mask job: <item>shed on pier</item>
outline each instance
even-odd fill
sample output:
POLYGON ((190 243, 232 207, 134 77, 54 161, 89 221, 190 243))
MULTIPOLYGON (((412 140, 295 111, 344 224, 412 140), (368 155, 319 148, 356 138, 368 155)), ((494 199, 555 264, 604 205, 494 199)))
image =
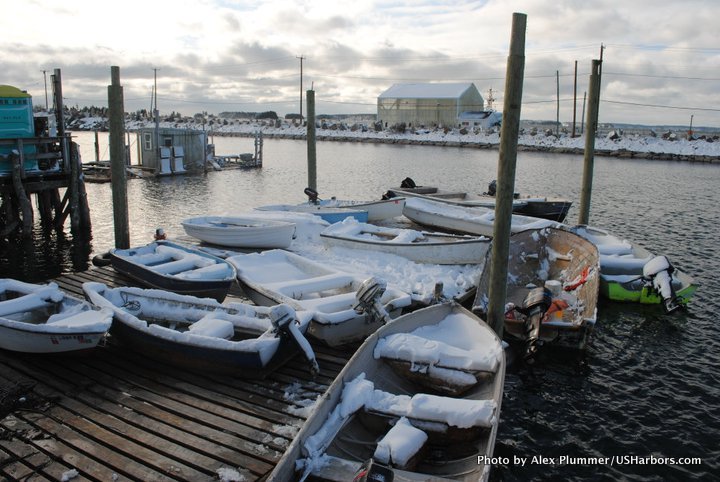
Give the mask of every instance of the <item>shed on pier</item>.
POLYGON ((143 167, 154 169, 157 175, 164 175, 179 174, 189 170, 200 170, 204 168, 206 158, 207 140, 207 132, 189 129, 169 128, 145 128, 138 131, 138 156, 143 167))

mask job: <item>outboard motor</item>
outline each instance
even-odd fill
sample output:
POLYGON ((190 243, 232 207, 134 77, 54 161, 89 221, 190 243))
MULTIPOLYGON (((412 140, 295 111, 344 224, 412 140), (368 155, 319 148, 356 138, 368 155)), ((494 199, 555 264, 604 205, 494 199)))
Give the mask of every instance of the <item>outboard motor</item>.
POLYGON ((552 302, 552 293, 547 288, 539 287, 531 290, 528 294, 523 302, 522 308, 520 311, 526 315, 527 319, 525 323, 526 333, 526 347, 525 360, 528 364, 532 364, 536 355, 541 321, 552 302))
POLYGON ((492 180, 489 184, 488 186, 488 190, 487 194, 491 196, 495 196, 496 195, 497 187, 497 182, 496 180, 492 180))
POLYGON ((353 477, 353 482, 392 482, 394 479, 394 472, 389 468, 379 464, 372 459, 368 459, 358 470, 353 477))
POLYGON ((662 298, 667 312, 671 312, 681 307, 672 284, 672 275, 674 268, 669 261, 666 256, 659 255, 647 262, 643 268, 643 277, 646 281, 648 286, 655 290, 662 298))
POLYGON ((388 200, 398 196, 393 192, 394 191, 389 190, 382 195, 381 200, 388 200))
POLYGON ((317 191, 309 187, 308 187, 304 189, 304 193, 308 196, 309 202, 313 203, 314 204, 318 204, 318 197, 319 195, 317 191))
POLYGON ((390 320, 389 315, 380 301, 387 288, 387 284, 384 280, 372 277, 365 280, 361 285, 356 295, 356 302, 353 308, 359 313, 367 313, 367 323, 381 321, 383 325, 390 320))
POLYGON ((411 189, 417 187, 416 184, 412 178, 408 177, 407 177, 401 182, 400 187, 402 188, 406 188, 411 189))
POLYGON ((310 367, 310 371, 313 377, 319 373, 319 366, 317 362, 312 348, 307 340, 297 327, 296 320, 296 314, 294 309, 286 304, 281 304, 271 308, 270 313, 270 320, 274 328, 278 331, 292 339, 308 361, 310 367))

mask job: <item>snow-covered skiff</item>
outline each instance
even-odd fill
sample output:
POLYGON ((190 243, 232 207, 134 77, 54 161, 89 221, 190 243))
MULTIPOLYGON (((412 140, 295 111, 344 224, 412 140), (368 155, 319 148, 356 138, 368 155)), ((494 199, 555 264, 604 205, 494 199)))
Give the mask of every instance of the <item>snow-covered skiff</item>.
POLYGON ((492 457, 498 427, 505 373, 505 357, 501 342, 492 330, 479 318, 455 303, 446 303, 418 310, 400 317, 380 329, 368 338, 349 361, 323 396, 267 480, 277 482, 309 477, 313 480, 476 481, 489 479, 490 465, 484 462, 492 457), (369 472, 361 479, 356 478, 363 471, 369 472))
POLYGON ((284 250, 271 250, 262 252, 233 256, 227 260, 236 267, 241 287, 255 304, 267 306, 283 302, 298 310, 305 310, 315 313, 307 333, 332 346, 363 340, 369 334, 373 332, 386 321, 385 316, 379 316, 375 308, 378 303, 392 316, 399 315, 402 308, 411 305, 411 296, 395 288, 386 286, 380 281, 372 288, 372 282, 355 275, 327 268, 320 264, 298 255, 284 250), (378 300, 371 300, 374 294, 378 296, 378 300))
POLYGON ((261 378, 301 351, 310 361, 312 370, 318 370, 311 348, 303 336, 311 317, 311 313, 297 312, 288 306, 260 307, 239 303, 221 304, 215 300, 177 294, 161 290, 130 287, 110 288, 101 283, 89 282, 83 284, 83 289, 90 302, 115 313, 111 334, 131 349, 164 362, 195 370, 229 373, 240 377, 261 378))
POLYGON ((187 234, 207 243, 229 247, 256 248, 286 248, 290 246, 295 230, 295 224, 282 221, 245 216, 203 216, 183 220, 182 225, 187 234))
POLYGON ((34 353, 58 353, 90 349, 96 347, 106 334, 112 324, 112 311, 93 307, 90 303, 71 296, 64 292, 54 283, 39 285, 27 283, 12 279, 0 279, 0 348, 17 352, 34 353))
POLYGON ((157 241, 141 247, 126 249, 111 249, 109 255, 112 265, 115 270, 132 278, 145 286, 195 296, 213 298, 221 302, 225 297, 236 276, 235 269, 227 261, 204 252, 166 241, 157 241))
POLYGON ((467 264, 483 262, 491 240, 487 237, 477 236, 457 235, 378 226, 364 223, 359 223, 351 219, 329 226, 320 235, 325 245, 368 250, 398 255, 419 263, 446 264, 467 264))

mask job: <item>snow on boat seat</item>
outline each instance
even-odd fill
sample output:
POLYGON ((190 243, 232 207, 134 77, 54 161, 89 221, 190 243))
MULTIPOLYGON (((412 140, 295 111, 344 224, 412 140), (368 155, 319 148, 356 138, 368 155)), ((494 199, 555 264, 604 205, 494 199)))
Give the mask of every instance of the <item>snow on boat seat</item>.
POLYGON ((406 468, 411 459, 417 454, 424 445, 428 438, 427 434, 410 423, 407 418, 401 417, 398 421, 379 442, 373 455, 373 459, 383 464, 401 468, 406 468))
POLYGON ((157 265, 152 267, 153 271, 162 274, 171 275, 215 264, 214 260, 195 255, 189 255, 180 259, 157 265))
POLYGON ((439 340, 429 339, 409 333, 399 333, 383 337, 378 343, 374 352, 374 357, 406 361, 414 365, 418 364, 458 370, 471 371, 496 372, 499 363, 497 354, 493 351, 480 349, 470 350, 457 347, 439 340))
MULTIPOLYGON (((67 327, 91 327, 98 325, 98 321, 102 316, 99 311, 93 310, 84 310, 73 314, 61 313, 50 316, 45 324, 49 325, 67 327)), ((105 329, 110 328, 106 324, 105 329)), ((98 331, 102 331, 99 328, 98 331)))
MULTIPOLYGON (((60 302, 64 299, 64 295, 57 287, 57 285, 51 285, 20 297, 4 301, 0 305, 0 316, 7 316, 15 313, 35 310, 46 307, 52 303, 60 302)), ((8 291, 12 290, 12 286, 10 286, 8 291)))
POLYGON ((495 419, 496 405, 495 400, 479 400, 456 398, 420 393, 416 394, 411 397, 407 395, 396 395, 376 389, 370 399, 366 402, 365 410, 380 415, 392 417, 405 417, 412 421, 416 420, 420 422, 431 422, 463 429, 478 427, 491 428, 495 419))
POLYGON ((603 275, 640 275, 643 271, 643 267, 654 257, 650 255, 644 258, 638 258, 632 255, 601 255, 600 258, 601 270, 603 275))
POLYGON ((286 296, 299 300, 310 294, 331 290, 335 290, 350 286, 353 281, 353 277, 342 273, 334 273, 309 279, 298 279, 287 281, 271 283, 267 284, 268 288, 272 289, 286 296))
POLYGON ((219 278, 224 278, 230 275, 231 269, 229 265, 225 263, 216 263, 213 264, 181 272, 178 276, 179 278, 188 279, 192 279, 203 280, 201 279, 215 280, 219 278))
POLYGON ((175 259, 171 253, 163 252, 153 252, 151 253, 134 255, 132 258, 132 262, 145 266, 152 266, 158 264, 166 263, 175 259))
POLYGON ((190 325, 189 330, 192 334, 227 339, 233 338, 234 333, 234 324, 228 320, 216 318, 211 314, 202 318, 196 322, 190 325))

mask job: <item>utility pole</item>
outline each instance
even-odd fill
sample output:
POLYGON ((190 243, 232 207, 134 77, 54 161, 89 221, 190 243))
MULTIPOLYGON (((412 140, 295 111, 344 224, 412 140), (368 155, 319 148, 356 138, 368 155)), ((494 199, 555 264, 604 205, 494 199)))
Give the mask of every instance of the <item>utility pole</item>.
POLYGON ((46 111, 50 110, 49 109, 48 96, 47 85, 47 81, 46 70, 42 70, 44 77, 45 96, 46 106, 46 111))
POLYGON ((559 83, 559 70, 556 70, 556 134, 559 138, 559 131, 560 123, 559 119, 560 105, 560 101, 559 94, 560 90, 559 83))
POLYGON ((152 113, 153 113, 155 127, 156 159, 156 166, 158 171, 162 171, 161 162, 160 133, 159 132, 159 113, 157 105, 157 73, 158 69, 154 67, 154 84, 153 101, 154 105, 152 113))
POLYGON ((576 121, 577 87, 577 65, 578 63, 576 59, 574 67, 574 85, 573 108, 573 116, 572 137, 574 138, 576 135, 576 121))
POLYGON ((584 165, 581 192, 580 212, 578 218, 578 224, 583 225, 589 224, 589 218, 591 198, 594 163, 594 159, 595 137, 597 128, 600 92, 600 77, 601 61, 597 60, 593 60, 589 86, 589 92, 587 116, 587 131, 585 135, 584 165))
POLYGON ((303 109, 303 61, 305 57, 301 55, 301 56, 297 57, 300 61, 300 119, 302 125, 303 115, 302 116, 303 109))

